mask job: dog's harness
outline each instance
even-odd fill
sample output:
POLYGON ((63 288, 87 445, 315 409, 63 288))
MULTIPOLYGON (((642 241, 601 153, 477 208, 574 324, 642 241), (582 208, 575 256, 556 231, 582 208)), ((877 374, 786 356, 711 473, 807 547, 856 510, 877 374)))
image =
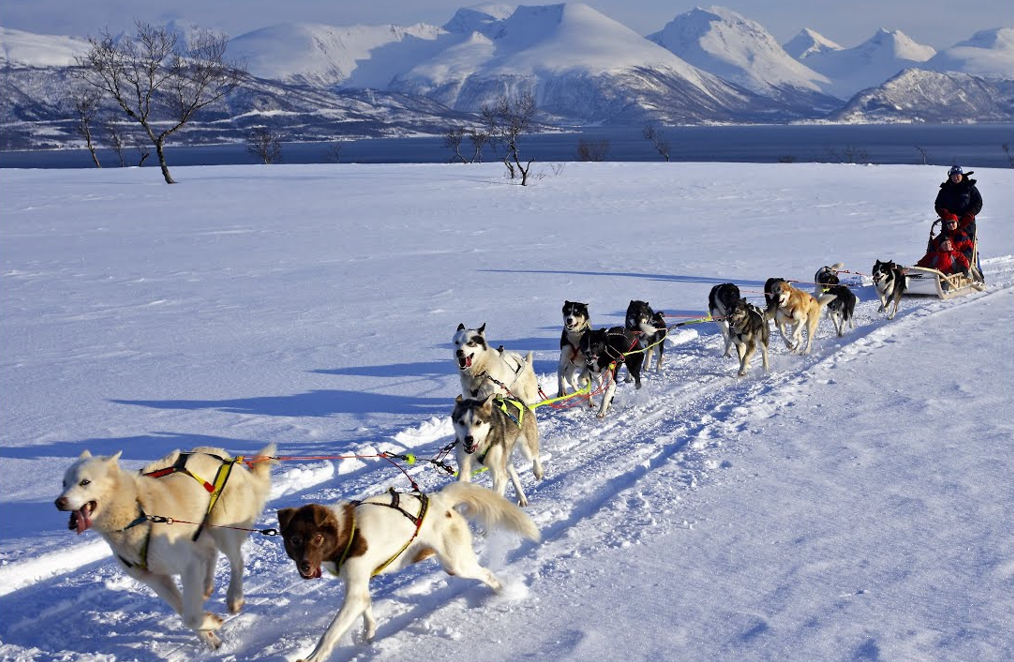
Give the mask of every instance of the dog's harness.
MULTIPOLYGON (((137 568, 144 571, 148 569, 147 561, 148 551, 153 527, 149 526, 146 536, 139 552, 140 560, 136 563, 132 563, 121 555, 116 556, 127 568, 137 568)), ((139 501, 138 504, 139 516, 116 533, 122 533, 146 521, 155 521, 152 517, 147 515, 144 511, 139 501)))
POLYGON ((399 557, 412 543, 418 536, 429 507, 429 497, 425 493, 415 492, 410 495, 418 499, 420 503, 419 515, 413 515, 400 505, 400 494, 390 487, 391 503, 379 503, 368 501, 352 501, 353 509, 348 542, 340 558, 335 564, 335 568, 332 574, 338 576, 351 551, 353 542, 356 532, 355 509, 364 505, 371 505, 390 508, 399 512, 415 525, 415 529, 412 535, 400 549, 372 572, 371 577, 378 575, 399 557))
POLYGON ((213 484, 207 481, 186 468, 186 461, 196 453, 180 453, 172 466, 146 473, 142 475, 154 478, 161 478, 176 473, 180 473, 189 476, 199 483, 210 495, 209 505, 202 521, 191 540, 196 541, 201 534, 210 517, 211 512, 220 497, 235 464, 244 460, 243 456, 227 459, 211 453, 201 453, 219 460, 221 464, 217 472, 213 484))

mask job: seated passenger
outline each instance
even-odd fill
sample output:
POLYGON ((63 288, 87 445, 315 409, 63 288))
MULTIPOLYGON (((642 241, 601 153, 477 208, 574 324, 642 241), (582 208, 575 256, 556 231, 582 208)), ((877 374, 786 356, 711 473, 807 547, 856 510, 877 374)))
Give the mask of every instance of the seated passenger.
POLYGON ((940 234, 930 240, 926 255, 918 261, 917 266, 936 269, 945 274, 963 273, 969 276, 970 272, 970 260, 972 256, 974 245, 970 237, 958 228, 958 218, 953 214, 947 213, 943 220, 943 228, 940 234))

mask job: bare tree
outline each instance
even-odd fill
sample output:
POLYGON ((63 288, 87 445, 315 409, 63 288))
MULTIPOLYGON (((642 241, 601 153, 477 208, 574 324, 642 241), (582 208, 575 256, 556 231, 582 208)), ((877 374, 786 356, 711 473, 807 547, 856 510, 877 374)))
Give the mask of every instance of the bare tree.
POLYGON ((453 154, 450 159, 450 162, 454 162, 467 163, 467 161, 460 152, 460 148, 465 135, 465 128, 461 126, 455 126, 448 130, 443 137, 443 142, 444 146, 452 150, 453 154))
POLYGON ((526 187, 529 171, 534 159, 529 160, 526 165, 522 165, 519 153, 519 141, 521 136, 531 128, 536 110, 535 98, 529 92, 514 96, 502 96, 491 106, 484 106, 481 112, 482 118, 491 139, 505 148, 504 164, 508 169, 511 179, 515 178, 516 172, 521 174, 521 185, 526 187))
POLYGON ((869 159, 867 151, 863 148, 850 144, 844 148, 844 154, 847 160, 846 162, 850 164, 855 163, 868 163, 869 159))
POLYGON ((652 124, 648 124, 643 129, 642 134, 645 139, 651 142, 656 151, 662 155, 666 162, 670 162, 670 145, 663 131, 658 127, 652 124))
POLYGON ((124 151, 126 147, 126 142, 124 136, 119 127, 115 122, 105 122, 103 126, 107 141, 111 148, 117 156, 120 167, 126 167, 126 160, 124 155, 124 151))
POLYGON ((339 163, 340 161, 341 153, 343 145, 343 141, 337 141, 330 145, 325 155, 326 161, 330 163, 339 163))
POLYGON ((99 39, 90 38, 91 50, 78 59, 83 80, 109 96, 129 118, 139 123, 154 146, 165 182, 175 183, 169 171, 164 152, 166 140, 193 118, 198 111, 222 99, 236 87, 244 74, 244 69, 225 60, 226 37, 207 32, 199 33, 185 45, 180 42, 177 34, 165 27, 157 27, 135 20, 136 37, 117 39, 104 31, 99 39))
POLYGON ((577 156, 580 161, 590 161, 599 162, 604 161, 610 146, 610 142, 606 139, 599 141, 589 141, 582 138, 578 143, 577 156))
POLYGON ((490 137, 489 133, 481 129, 475 127, 468 129, 467 134, 473 148, 473 154, 470 162, 475 163, 482 163, 482 151, 485 145, 490 142, 490 137))
POLYGON ((1006 155, 1011 166, 1014 167, 1014 155, 1012 155, 1009 143, 1004 142, 1001 146, 1002 149, 1006 155))
POLYGON ((247 152, 259 158, 265 164, 271 164, 276 162, 280 158, 281 150, 281 142, 278 134, 265 127, 255 127, 247 136, 247 152))
POLYGON ((918 145, 915 145, 915 149, 919 152, 921 160, 921 165, 928 165, 928 154, 926 149, 918 145))
POLYGON ((98 159, 92 132, 92 128, 100 111, 101 93, 93 89, 85 88, 77 90, 73 93, 73 100, 75 111, 77 115, 77 130, 84 139, 94 163, 97 168, 103 167, 98 159))

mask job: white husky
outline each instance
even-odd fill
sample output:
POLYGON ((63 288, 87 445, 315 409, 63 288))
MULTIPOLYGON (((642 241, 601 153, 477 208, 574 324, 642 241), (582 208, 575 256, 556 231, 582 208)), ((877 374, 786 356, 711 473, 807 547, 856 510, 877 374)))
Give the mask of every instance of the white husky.
POLYGON ((540 401, 537 378, 534 372, 532 351, 524 357, 517 353, 489 347, 484 334, 485 324, 476 329, 470 329, 460 323, 453 338, 455 357, 459 370, 463 395, 467 398, 483 399, 495 393, 530 404, 540 401))
MULTIPOLYGON (((62 492, 54 503, 60 511, 71 511, 69 528, 80 534, 92 527, 104 538, 128 575, 147 585, 182 617, 184 622, 209 648, 217 648, 221 643, 216 633, 223 621, 219 616, 204 611, 202 606, 211 593, 218 550, 228 557, 231 570, 227 599, 228 610, 236 614, 244 604, 242 581, 243 561, 241 546, 250 532, 230 527, 249 528, 262 512, 270 490, 270 461, 256 462, 250 472, 220 448, 200 447, 188 453, 176 451, 137 472, 119 467, 120 452, 108 457, 92 456, 86 449, 65 473, 62 492), (172 525, 152 518, 173 518, 172 525), (182 594, 173 576, 181 576, 182 594), (208 513, 217 488, 219 497, 208 513), (199 527, 207 515, 207 527, 199 527)), ((259 456, 271 456, 276 449, 273 443, 260 451, 259 456)))

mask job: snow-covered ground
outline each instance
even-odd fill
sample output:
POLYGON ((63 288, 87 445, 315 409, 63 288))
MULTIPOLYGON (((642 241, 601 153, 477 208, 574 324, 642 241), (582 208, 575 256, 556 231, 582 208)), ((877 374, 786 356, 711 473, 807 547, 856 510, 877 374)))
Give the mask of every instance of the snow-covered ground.
MULTIPOLYGON (((810 164, 544 163, 527 189, 507 184, 500 164, 247 166, 173 168, 180 185, 166 186, 154 168, 0 172, 0 658, 7 660, 291 660, 310 650, 342 600, 337 580, 301 581, 277 539, 255 535, 247 545, 247 607, 223 626, 223 649, 208 653, 161 600, 122 574, 96 533, 75 536, 53 504, 66 466, 85 448, 104 455, 123 449, 123 463, 134 468, 173 449, 209 444, 246 454, 276 440, 283 455, 369 454, 386 450, 432 457, 451 440, 450 409, 459 387, 450 341, 457 324, 486 325, 491 342, 534 355, 545 391, 555 392, 561 305, 565 299, 589 302, 596 326, 619 325, 629 299, 646 299, 677 322, 702 315, 711 286, 731 280, 755 300, 770 275, 808 281, 818 267, 838 261, 866 273, 878 257, 913 264, 925 244, 942 167, 810 164)), ((663 371, 648 375, 640 392, 623 383, 604 421, 585 408, 538 410, 547 478, 538 484, 521 471, 542 544, 478 538, 481 556, 508 584, 503 594, 442 573, 433 561, 372 582, 379 633, 372 646, 344 640, 332 660, 758 660, 1007 661, 1014 658, 1014 204, 1014 170, 981 169, 975 174, 986 203, 978 225, 988 291, 953 300, 907 299, 893 322, 878 314, 871 287, 859 286, 858 328, 839 340, 824 320, 811 356, 790 355, 775 335, 771 371, 738 379, 712 323, 674 330, 663 371)), ((382 461, 285 462, 276 469, 272 498, 259 526, 275 526, 275 509, 409 487, 400 473, 382 461)), ((445 483, 447 476, 421 463, 408 469, 427 490, 445 483)), ((225 562, 208 608, 224 614, 225 562)))

